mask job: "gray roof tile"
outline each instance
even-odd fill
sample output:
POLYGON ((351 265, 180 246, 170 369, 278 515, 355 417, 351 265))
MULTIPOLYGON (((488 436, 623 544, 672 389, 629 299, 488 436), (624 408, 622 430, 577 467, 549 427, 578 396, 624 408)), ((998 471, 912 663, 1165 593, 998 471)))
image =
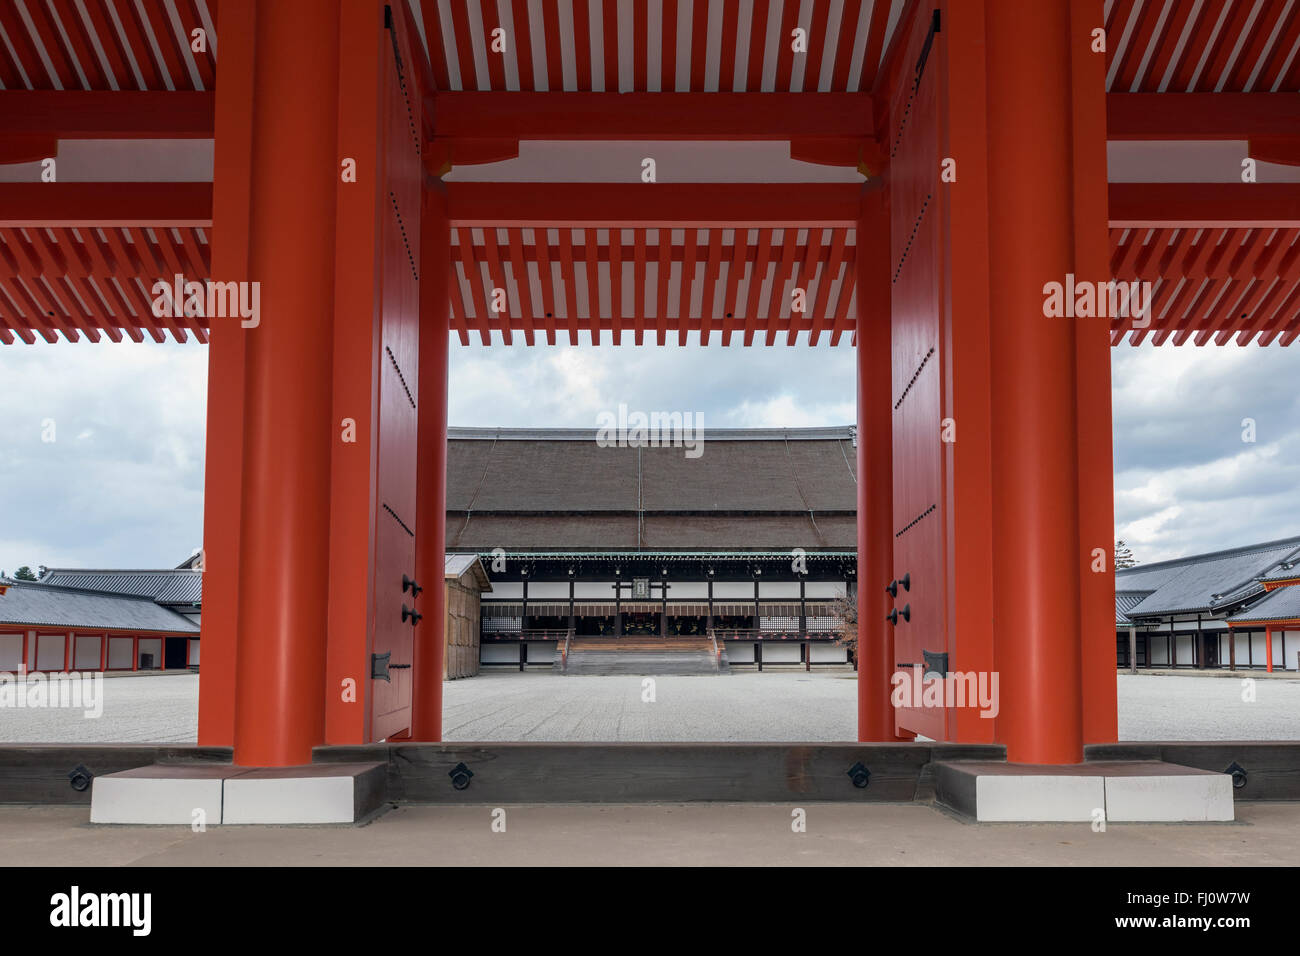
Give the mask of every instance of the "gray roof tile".
POLYGON ((1127 626, 1134 623, 1128 615, 1129 611, 1144 599, 1150 592, 1141 591, 1137 592, 1126 592, 1116 591, 1115 600, 1117 625, 1127 626))
POLYGON ((200 629, 188 618, 156 603, 151 598, 56 586, 43 583, 5 581, 5 594, 0 595, 0 626, 48 627, 96 630, 152 631, 186 635, 198 635, 200 629))
POLYGON ((1247 609, 1232 616, 1228 619, 1233 622, 1263 622, 1285 620, 1300 620, 1300 586, 1286 586, 1274 590, 1247 609))
POLYGON ((1285 558, 1293 554, 1300 545, 1300 538, 1290 538, 1122 570, 1116 573, 1116 588, 1126 592, 1149 590, 1150 594, 1127 611, 1131 617, 1179 613, 1208 612, 1259 593, 1263 589, 1258 580, 1285 558))
POLYGON ((129 570, 56 568, 45 571, 39 583, 151 598, 160 604, 183 605, 202 604, 202 572, 181 569, 151 570, 136 569, 129 570))

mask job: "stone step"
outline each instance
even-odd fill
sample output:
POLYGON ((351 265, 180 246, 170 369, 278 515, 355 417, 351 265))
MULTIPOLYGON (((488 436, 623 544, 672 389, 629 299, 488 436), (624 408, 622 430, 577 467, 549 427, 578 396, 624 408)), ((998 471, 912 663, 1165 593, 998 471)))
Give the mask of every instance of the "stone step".
POLYGON ((1156 760, 1094 761, 1071 765, 1057 766, 975 761, 936 762, 935 768, 936 797, 940 803, 980 822, 1213 822, 1234 820, 1232 781, 1231 775, 1156 760))
POLYGON ((387 764, 378 762, 328 763, 294 767, 254 768, 212 764, 158 764, 97 776, 92 781, 90 821, 95 824, 209 825, 254 824, 305 824, 356 823, 377 812, 387 799, 387 764))
POLYGON ((658 675, 673 676, 713 675, 719 672, 711 650, 693 651, 623 651, 616 653, 575 649, 570 652, 566 672, 570 675, 632 675, 651 676, 658 675))

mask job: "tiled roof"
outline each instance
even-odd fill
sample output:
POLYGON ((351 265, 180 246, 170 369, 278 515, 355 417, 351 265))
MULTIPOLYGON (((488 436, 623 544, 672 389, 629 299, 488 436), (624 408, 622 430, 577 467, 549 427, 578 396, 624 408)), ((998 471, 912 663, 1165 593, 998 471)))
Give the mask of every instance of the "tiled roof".
POLYGON ((1272 571, 1285 559, 1294 556, 1300 545, 1300 538, 1289 538, 1122 570, 1116 573, 1116 590, 1126 592, 1150 591, 1143 599, 1124 611, 1131 617, 1180 613, 1212 612, 1262 593, 1261 579, 1272 571))
POLYGON ((1300 579, 1300 558, 1291 558, 1280 563, 1265 574, 1260 578, 1261 582, 1271 582, 1294 579, 1300 579))
POLYGON ((41 583, 53 585, 151 598, 159 604, 170 605, 193 605, 202 603, 202 573, 186 569, 151 570, 143 569, 123 570, 54 568, 46 571, 41 578, 41 583))
POLYGON ((5 581, 5 593, 0 596, 0 626, 45 627, 163 632, 189 636, 199 634, 199 628, 188 618, 156 603, 150 598, 50 585, 46 583, 5 581))
POLYGON ((1125 626, 1134 623, 1128 615, 1129 611, 1144 599, 1150 592, 1145 591, 1131 592, 1116 591, 1115 599, 1116 613, 1116 625, 1125 626))
POLYGON ((1247 609, 1230 617, 1229 621, 1235 623, 1278 621, 1285 620, 1300 620, 1300 586, 1287 586, 1276 589, 1247 609))

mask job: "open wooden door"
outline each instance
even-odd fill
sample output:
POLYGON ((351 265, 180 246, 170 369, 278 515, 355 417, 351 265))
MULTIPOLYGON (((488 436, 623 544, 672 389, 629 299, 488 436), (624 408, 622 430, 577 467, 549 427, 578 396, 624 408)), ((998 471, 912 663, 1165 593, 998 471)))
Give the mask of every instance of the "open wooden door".
POLYGON ((945 556, 945 460, 943 427, 944 349, 941 340, 941 295, 944 288, 938 207, 941 200, 937 72, 928 61, 934 41, 931 18, 917 16, 903 62, 919 66, 897 90, 891 106, 891 219, 893 464, 894 606, 898 616, 893 628, 896 670, 906 670, 903 705, 895 710, 896 728, 938 739, 949 739, 946 714, 942 707, 918 707, 919 690, 913 692, 917 677, 945 672, 949 667, 948 566, 945 556))
MULTIPOLYGON (((371 656, 371 741, 383 740, 411 727, 413 632, 420 619, 411 613, 417 604, 409 583, 415 580, 415 560, 418 361, 418 247, 422 170, 408 110, 419 110, 419 101, 406 102, 410 82, 403 83, 399 71, 402 67, 391 48, 386 51, 384 99, 384 171, 388 203, 381 212, 381 323, 377 491, 375 502, 374 635, 371 656)), ((420 583, 441 588, 442 581, 420 583)))

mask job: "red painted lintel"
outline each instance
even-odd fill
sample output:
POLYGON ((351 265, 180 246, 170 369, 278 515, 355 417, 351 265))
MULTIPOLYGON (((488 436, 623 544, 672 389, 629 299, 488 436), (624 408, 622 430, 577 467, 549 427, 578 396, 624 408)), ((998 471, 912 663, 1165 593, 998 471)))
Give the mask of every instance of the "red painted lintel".
POLYGON ((9 228, 122 227, 186 227, 210 227, 212 223, 212 182, 67 182, 45 183, 0 183, 0 226, 9 228))
POLYGON ((1108 140, 1245 140, 1260 136, 1295 135, 1300 128, 1300 98, 1293 93, 1110 93, 1106 101, 1108 140))
POLYGON ((434 135, 451 138, 489 139, 509 136, 524 139, 569 140, 783 140, 806 137, 860 139, 873 136, 872 101, 867 93, 656 93, 449 91, 433 95, 434 135))
POLYGON ((1290 183, 1110 183, 1109 188, 1109 228, 1300 228, 1300 184, 1290 183))
POLYGON ((53 135, 65 139, 147 139, 213 138, 214 132, 215 94, 211 91, 86 91, 0 90, 0 127, 7 137, 20 134, 53 135))
POLYGON ((861 191, 861 185, 816 183, 748 184, 693 183, 677 184, 607 183, 454 183, 447 186, 451 227, 473 226, 574 228, 615 226, 625 228, 757 228, 856 227, 861 191))

